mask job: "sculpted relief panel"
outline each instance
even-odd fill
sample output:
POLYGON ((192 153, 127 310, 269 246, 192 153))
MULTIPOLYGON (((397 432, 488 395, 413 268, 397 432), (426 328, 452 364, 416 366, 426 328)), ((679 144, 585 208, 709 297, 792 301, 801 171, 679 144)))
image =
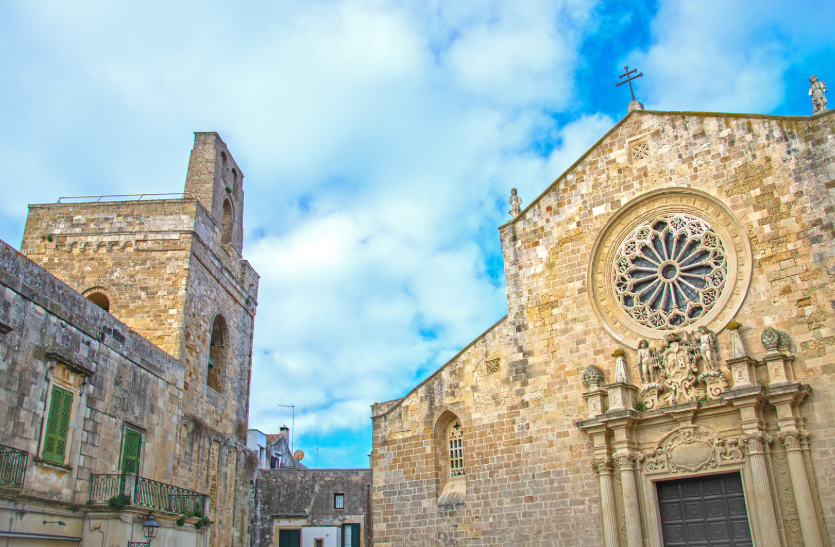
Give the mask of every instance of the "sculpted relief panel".
POLYGON ((664 436, 658 443, 657 448, 646 454, 645 459, 645 469, 647 473, 664 472, 684 472, 693 473, 711 468, 715 468, 726 463, 738 462, 744 459, 744 453, 739 439, 724 440, 718 437, 715 431, 701 426, 691 425, 678 428, 664 436))

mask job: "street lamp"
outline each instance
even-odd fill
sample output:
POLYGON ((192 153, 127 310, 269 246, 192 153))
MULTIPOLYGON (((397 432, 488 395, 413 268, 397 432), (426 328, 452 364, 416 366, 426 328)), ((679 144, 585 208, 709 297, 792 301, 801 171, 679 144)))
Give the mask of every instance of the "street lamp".
POLYGON ((148 541, 149 546, 151 542, 156 536, 159 528, 159 524, 154 520, 152 515, 149 515, 147 521, 143 525, 143 532, 145 537, 148 541))

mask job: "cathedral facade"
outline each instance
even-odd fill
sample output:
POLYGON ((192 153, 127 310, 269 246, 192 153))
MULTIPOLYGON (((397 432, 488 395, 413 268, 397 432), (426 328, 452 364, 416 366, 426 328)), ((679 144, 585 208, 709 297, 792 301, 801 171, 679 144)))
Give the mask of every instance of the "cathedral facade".
POLYGON ((835 116, 827 110, 810 117, 794 117, 633 110, 545 191, 501 228, 509 313, 403 398, 372 405, 374 543, 381 547, 452 545, 596 545, 620 547, 699 545, 824 546, 835 533, 835 454, 832 447, 835 409, 835 116))

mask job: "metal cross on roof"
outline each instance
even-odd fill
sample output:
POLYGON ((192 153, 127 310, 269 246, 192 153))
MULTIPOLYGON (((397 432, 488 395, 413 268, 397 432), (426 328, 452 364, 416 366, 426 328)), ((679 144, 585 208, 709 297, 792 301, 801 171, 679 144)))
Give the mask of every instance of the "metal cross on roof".
POLYGON ((625 68, 625 74, 619 75, 619 79, 626 77, 627 79, 616 84, 616 88, 625 83, 628 83, 629 85, 632 101, 636 101, 635 97, 634 92, 631 81, 644 75, 640 73, 635 76, 629 76, 635 73, 638 69, 629 70, 628 65, 623 68, 625 68))

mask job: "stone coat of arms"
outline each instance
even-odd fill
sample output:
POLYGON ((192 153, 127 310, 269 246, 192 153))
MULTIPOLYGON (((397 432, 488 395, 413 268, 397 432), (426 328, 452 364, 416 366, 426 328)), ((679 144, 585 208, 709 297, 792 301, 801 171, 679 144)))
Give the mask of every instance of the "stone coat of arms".
POLYGON ((641 375, 644 382, 640 396, 647 410, 701 400, 707 396, 715 398, 728 389, 728 385, 724 375, 715 364, 715 352, 713 345, 715 338, 711 332, 703 328, 702 333, 696 335, 695 339, 687 333, 672 333, 664 337, 665 344, 660 350, 651 348, 642 342, 639 351, 639 370, 644 371, 641 375), (699 375, 699 362, 704 362, 706 371, 699 375), (707 344, 708 350, 703 349, 707 344))

